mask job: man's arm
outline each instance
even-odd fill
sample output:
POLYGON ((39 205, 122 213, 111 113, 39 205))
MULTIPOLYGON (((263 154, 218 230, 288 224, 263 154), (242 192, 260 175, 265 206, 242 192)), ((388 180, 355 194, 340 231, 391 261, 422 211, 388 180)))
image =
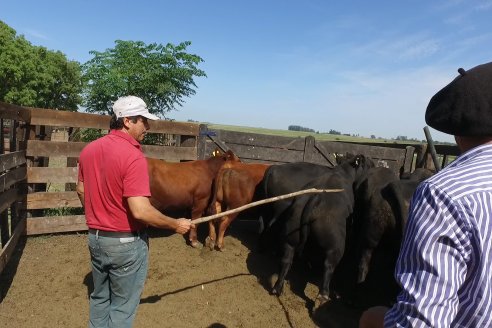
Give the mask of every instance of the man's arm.
POLYGON ((135 219, 153 227, 172 230, 180 234, 184 234, 188 232, 193 225, 190 220, 184 218, 176 219, 170 217, 163 214, 152 205, 147 197, 140 196, 138 197, 128 197, 127 199, 130 210, 135 219))
POLYGON ((382 306, 376 306, 370 308, 363 312, 359 322, 359 328, 384 328, 384 317, 389 308, 382 306))
POLYGON ((84 201, 85 197, 84 190, 84 182, 79 180, 76 188, 77 193, 83 207, 84 205, 84 201))
POLYGON ((424 326, 441 327, 449 327, 455 318, 458 310, 458 292, 467 274, 466 260, 467 253, 470 249, 465 228, 455 204, 446 193, 425 182, 419 186, 414 194, 403 241, 395 271, 397 280, 402 287, 402 291, 398 297, 397 302, 385 315, 385 323, 388 327, 392 327, 397 323, 405 327, 409 326, 418 327, 424 326))

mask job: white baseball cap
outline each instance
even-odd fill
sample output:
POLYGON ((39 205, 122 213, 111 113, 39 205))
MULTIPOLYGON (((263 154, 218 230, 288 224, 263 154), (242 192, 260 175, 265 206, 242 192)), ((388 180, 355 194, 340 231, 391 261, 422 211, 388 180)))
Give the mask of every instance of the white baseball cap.
POLYGON ((159 120, 159 117, 150 113, 148 110, 147 106, 144 101, 140 98, 135 96, 125 96, 119 98, 114 102, 113 107, 113 111, 117 118, 125 117, 138 116, 142 116, 152 120, 159 120))

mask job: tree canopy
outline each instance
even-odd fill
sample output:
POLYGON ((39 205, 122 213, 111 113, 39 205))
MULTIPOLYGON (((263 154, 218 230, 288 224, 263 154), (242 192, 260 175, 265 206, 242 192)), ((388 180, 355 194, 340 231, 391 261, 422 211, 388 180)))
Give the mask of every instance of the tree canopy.
POLYGON ((186 48, 192 43, 188 41, 175 45, 169 43, 165 45, 154 43, 147 45, 140 41, 127 41, 117 40, 114 47, 102 52, 93 51, 89 53, 95 56, 82 66, 85 84, 84 97, 84 104, 88 112, 107 114, 112 114, 111 104, 120 96, 131 95, 139 96, 147 103, 150 112, 164 118, 166 113, 184 104, 184 98, 196 94, 194 77, 206 76, 205 72, 196 66, 203 61, 199 56, 186 53, 186 48))
POLYGON ((75 61, 69 61, 63 53, 48 50, 44 47, 34 46, 21 35, 17 35, 16 31, 0 20, 0 101, 26 106, 68 110, 76 111, 82 100, 81 68, 79 63, 75 61))

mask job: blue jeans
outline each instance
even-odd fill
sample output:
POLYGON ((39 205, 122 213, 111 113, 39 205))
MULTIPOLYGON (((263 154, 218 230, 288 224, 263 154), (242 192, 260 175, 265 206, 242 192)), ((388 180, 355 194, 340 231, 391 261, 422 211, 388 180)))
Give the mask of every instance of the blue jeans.
POLYGON ((88 233, 88 243, 91 259, 94 289, 90 296, 90 312, 89 327, 132 327, 148 271, 148 238, 146 234, 135 237, 125 238, 103 237, 88 233))

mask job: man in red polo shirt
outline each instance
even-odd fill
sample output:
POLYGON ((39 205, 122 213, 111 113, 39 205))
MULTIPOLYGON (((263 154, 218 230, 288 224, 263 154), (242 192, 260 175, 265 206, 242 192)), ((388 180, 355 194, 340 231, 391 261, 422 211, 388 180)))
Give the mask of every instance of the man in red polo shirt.
POLYGON ((114 104, 109 134, 88 144, 82 151, 79 158, 79 175, 77 191, 85 210, 86 221, 89 228, 88 242, 91 258, 94 289, 90 296, 90 327, 131 327, 134 319, 147 274, 148 264, 148 239, 144 229, 149 225, 154 227, 173 230, 181 234, 187 233, 192 225, 191 221, 183 218, 177 219, 166 216, 153 207, 149 200, 150 195, 149 179, 146 160, 142 152, 140 144, 149 128, 147 119, 158 120, 157 116, 150 114, 144 101, 136 96, 120 97, 114 104))

